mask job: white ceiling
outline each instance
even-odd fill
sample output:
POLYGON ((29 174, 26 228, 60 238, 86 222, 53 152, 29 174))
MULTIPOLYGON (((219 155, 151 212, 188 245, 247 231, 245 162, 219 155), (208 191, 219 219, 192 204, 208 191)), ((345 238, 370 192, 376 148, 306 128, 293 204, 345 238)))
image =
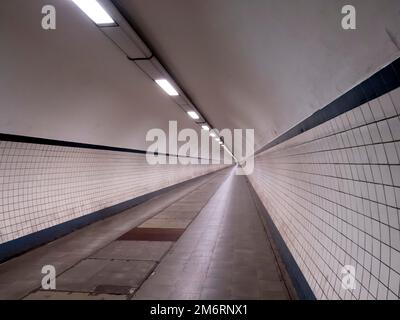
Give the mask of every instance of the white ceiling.
POLYGON ((168 120, 177 120, 179 128, 199 128, 158 86, 130 61, 126 57, 79 9, 71 0, 5 0, 0 2, 0 133, 14 134, 127 148, 146 149, 149 144, 144 140, 149 129, 158 128, 168 131, 168 120), (44 4, 54 4, 57 14, 57 28, 53 31, 44 31, 41 27, 41 9, 44 4))
POLYGON ((255 128, 257 149, 327 104, 373 73, 399 56, 399 47, 390 40, 389 31, 400 44, 400 0, 351 0, 357 11, 357 30, 345 31, 341 28, 341 8, 350 1, 319 0, 118 0, 114 0, 140 30, 155 49, 161 58, 183 85, 196 104, 217 128, 255 128))
MULTIPOLYGON (((340 8, 348 1, 291 0, 115 0, 143 34, 197 105, 217 128, 255 128, 257 148, 284 132, 355 85, 398 56, 399 50, 389 37, 388 32, 400 44, 400 0, 352 0, 358 12, 358 30, 346 32, 340 28, 340 8)), ((177 120, 181 128, 198 128, 176 104, 147 77, 69 0, 3 0, 0 4, 0 132, 139 149, 146 149, 145 134, 152 128, 167 129, 168 120, 177 120), (57 10, 57 30, 45 32, 40 26, 42 6, 46 4, 53 4, 57 10)))

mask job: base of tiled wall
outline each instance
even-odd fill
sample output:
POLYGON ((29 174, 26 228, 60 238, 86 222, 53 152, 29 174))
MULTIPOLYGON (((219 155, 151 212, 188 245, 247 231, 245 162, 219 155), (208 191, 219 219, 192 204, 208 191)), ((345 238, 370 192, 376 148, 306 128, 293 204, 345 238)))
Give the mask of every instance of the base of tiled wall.
POLYGON ((0 135, 0 256, 4 257, 21 250, 26 250, 32 241, 35 245, 54 235, 64 234, 66 230, 92 222, 94 218, 111 214, 145 199, 156 192, 177 184, 224 168, 227 165, 193 161, 188 164, 182 164, 187 158, 179 158, 175 155, 166 155, 167 164, 150 164, 144 151, 133 150, 24 137, 0 135), (34 239, 30 236, 35 235, 34 239))
POLYGON ((124 211, 162 194, 189 183, 205 177, 225 168, 181 182, 176 184, 132 199, 97 211, 83 216, 45 229, 16 239, 5 243, 0 244, 0 263, 10 259, 34 248, 49 242, 66 235, 76 230, 93 223, 124 211))
POLYGON ((282 263, 285 270, 282 273, 285 278, 285 272, 291 280, 285 282, 292 284, 294 288, 288 288, 289 291, 294 289, 296 297, 296 299, 305 300, 316 300, 316 298, 308 283, 291 253, 279 231, 273 222, 268 212, 253 187, 250 181, 248 179, 248 184, 260 215, 260 217, 268 234, 272 237, 273 242, 277 249, 282 263))
POLYGON ((317 299, 400 299, 400 293, 400 87, 352 109, 301 134, 297 135, 258 154, 255 158, 254 172, 248 177, 287 247, 317 299), (354 285, 350 288, 343 281, 348 274, 349 266, 354 270, 354 285))

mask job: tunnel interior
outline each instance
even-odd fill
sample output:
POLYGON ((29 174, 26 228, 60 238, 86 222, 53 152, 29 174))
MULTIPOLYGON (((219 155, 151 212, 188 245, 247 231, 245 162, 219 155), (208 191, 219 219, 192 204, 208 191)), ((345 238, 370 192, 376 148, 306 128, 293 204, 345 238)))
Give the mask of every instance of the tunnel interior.
POLYGON ((399 300, 400 292, 400 1, 353 0, 350 8, 344 1, 234 0, 4 0, 0 7, 0 299, 191 300, 399 300), (44 277, 55 271, 53 279, 44 277))

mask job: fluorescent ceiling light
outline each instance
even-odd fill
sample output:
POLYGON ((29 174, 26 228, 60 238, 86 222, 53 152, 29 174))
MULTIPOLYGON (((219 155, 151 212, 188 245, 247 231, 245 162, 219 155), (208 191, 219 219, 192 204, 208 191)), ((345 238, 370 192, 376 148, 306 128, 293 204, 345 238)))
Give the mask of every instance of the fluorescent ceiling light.
POLYGON ((209 131, 211 129, 206 125, 202 125, 202 129, 206 131, 209 131))
POLYGON ((96 0, 72 0, 92 21, 98 25, 101 25, 114 24, 115 22, 111 17, 96 0))
POLYGON ((199 115, 195 112, 193 111, 189 111, 187 112, 189 116, 193 119, 197 120, 199 119, 199 115))
POLYGON ((230 151, 226 146, 227 145, 222 145, 226 152, 233 157, 234 157, 232 153, 230 151))
POLYGON ((222 145, 224 143, 221 141, 219 141, 219 144, 222 145))
POLYGON ((212 137, 216 137, 216 134, 213 132, 211 132, 210 135, 212 137))
POLYGON ((180 95, 178 93, 175 89, 169 82, 168 80, 164 79, 158 79, 154 81, 169 95, 172 96, 176 96, 180 95))
POLYGON ((221 140, 217 137, 214 139, 219 142, 221 140))

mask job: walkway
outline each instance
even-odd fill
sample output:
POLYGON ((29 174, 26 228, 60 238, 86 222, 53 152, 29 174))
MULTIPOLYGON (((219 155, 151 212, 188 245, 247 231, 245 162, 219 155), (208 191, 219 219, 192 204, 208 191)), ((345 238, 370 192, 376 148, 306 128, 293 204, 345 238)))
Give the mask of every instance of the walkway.
POLYGON ((258 213, 245 177, 234 175, 234 169, 227 169, 188 183, 120 214, 96 223, 0 265, 0 299, 214 299, 289 299, 289 294, 258 213), (40 291, 42 265, 53 264, 57 270, 56 291, 40 291))

